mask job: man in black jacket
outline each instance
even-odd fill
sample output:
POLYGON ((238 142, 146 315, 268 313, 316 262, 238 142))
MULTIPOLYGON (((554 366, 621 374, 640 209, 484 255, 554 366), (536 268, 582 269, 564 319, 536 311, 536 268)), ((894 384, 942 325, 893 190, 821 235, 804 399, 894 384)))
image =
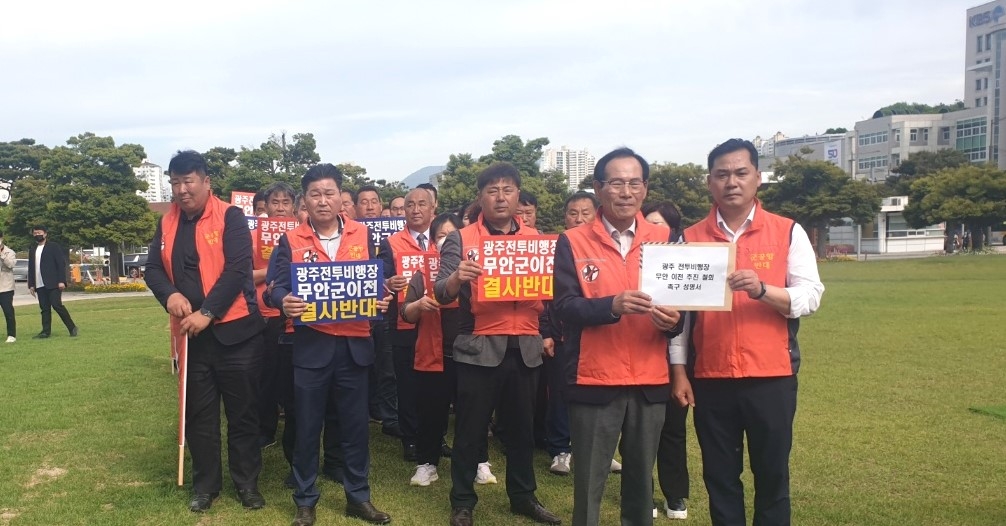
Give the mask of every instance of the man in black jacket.
POLYGON ((28 287, 31 294, 37 297, 41 311, 42 325, 42 331, 33 338, 48 338, 51 333, 51 311, 55 310, 73 337, 78 336, 78 329, 65 306, 62 304, 61 295, 66 283, 66 270, 67 264, 63 248, 56 243, 47 241, 48 230, 43 226, 35 226, 31 232, 38 244, 29 251, 28 287))

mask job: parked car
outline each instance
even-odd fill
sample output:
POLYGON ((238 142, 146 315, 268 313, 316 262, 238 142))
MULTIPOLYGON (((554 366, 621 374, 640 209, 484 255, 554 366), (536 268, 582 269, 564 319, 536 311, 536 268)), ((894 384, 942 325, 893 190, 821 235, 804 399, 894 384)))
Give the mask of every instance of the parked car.
POLYGON ((124 275, 133 278, 137 278, 141 277, 145 271, 145 266, 149 255, 145 253, 135 253, 133 254, 127 254, 123 255, 123 271, 124 275))
POLYGON ((28 281, 28 259, 17 259, 13 270, 14 276, 15 281, 28 281))

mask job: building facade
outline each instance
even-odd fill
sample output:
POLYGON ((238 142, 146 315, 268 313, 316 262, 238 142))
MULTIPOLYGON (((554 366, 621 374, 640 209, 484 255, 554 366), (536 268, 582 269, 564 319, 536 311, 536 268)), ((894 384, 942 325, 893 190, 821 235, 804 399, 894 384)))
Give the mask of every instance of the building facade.
POLYGON ((902 213, 909 201, 908 196, 895 196, 883 199, 880 211, 871 223, 863 225, 861 229, 847 221, 846 225, 829 227, 828 248, 829 254, 889 254, 932 253, 944 251, 946 238, 945 224, 932 225, 919 229, 910 228, 902 213))
POLYGON ((756 136, 752 141, 760 157, 771 158, 777 156, 775 152, 776 143, 787 138, 781 131, 777 131, 776 133, 764 139, 760 136, 756 136))
POLYGON ((147 191, 137 191, 137 194, 141 196, 148 202, 165 202, 170 201, 171 193, 163 169, 158 165, 145 160, 139 166, 133 168, 136 177, 146 182, 148 186, 147 191))
POLYGON ((985 120, 988 130, 985 148, 986 160, 997 165, 1001 169, 1006 168, 1006 159, 999 156, 1001 149, 1006 148, 1006 144, 1000 130, 1000 123, 1004 114, 1001 96, 1001 84, 1003 80, 1003 70, 1006 59, 1004 51, 1004 41, 1006 41, 1006 0, 996 0, 967 10, 965 52, 965 88, 964 101, 966 105, 980 111, 985 120))
POLYGON ((774 155, 761 157, 759 161, 759 169, 768 170, 772 169, 777 161, 784 160, 790 156, 797 155, 809 160, 821 160, 830 162, 841 168, 848 173, 852 174, 851 168, 854 162, 855 131, 850 131, 845 133, 827 134, 788 138, 776 141, 773 146, 774 155))
POLYGON ((567 176, 568 188, 572 191, 576 191, 583 180, 591 178, 596 161, 595 157, 587 150, 572 150, 563 145, 561 148, 551 148, 543 150, 541 165, 541 171, 560 171, 567 176))

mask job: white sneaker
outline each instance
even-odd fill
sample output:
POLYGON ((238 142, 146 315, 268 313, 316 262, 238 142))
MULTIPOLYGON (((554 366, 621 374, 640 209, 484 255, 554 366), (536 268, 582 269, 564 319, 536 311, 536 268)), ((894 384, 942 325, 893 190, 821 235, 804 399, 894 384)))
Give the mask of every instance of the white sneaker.
POLYGON ((553 457, 552 463, 549 469, 551 473, 558 475, 567 475, 570 473, 571 453, 563 452, 553 457))
POLYGON ((6 343, 14 343, 16 342, 16 338, 12 336, 8 336, 6 340, 6 343))
POLYGON ((610 472, 613 473, 621 473, 622 469, 622 465, 616 460, 612 459, 610 466, 610 472))
POLYGON ((420 486, 424 487, 428 486, 439 479, 437 467, 427 463, 428 464, 417 465, 415 473, 410 480, 410 485, 415 486, 420 486))
POLYGON ((489 462, 478 463, 477 475, 476 473, 475 483, 483 485, 488 484, 497 484, 497 477, 490 471, 491 465, 489 462))
POLYGON ((686 503, 684 499, 679 498, 671 501, 672 502, 665 503, 665 508, 666 516, 670 519, 675 519, 682 520, 687 519, 688 512, 686 503))

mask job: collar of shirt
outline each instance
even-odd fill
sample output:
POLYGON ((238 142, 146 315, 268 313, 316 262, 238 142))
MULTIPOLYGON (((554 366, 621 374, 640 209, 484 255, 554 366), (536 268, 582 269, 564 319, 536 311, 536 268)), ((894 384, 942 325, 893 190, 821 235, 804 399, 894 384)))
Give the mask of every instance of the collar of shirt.
POLYGON ((424 235, 428 247, 430 243, 430 232, 429 228, 422 232, 413 231, 410 227, 408 230, 410 235, 413 240, 418 244, 418 237, 420 234, 424 235))
POLYGON ((494 228, 488 222, 484 220, 483 224, 488 231, 490 235, 514 235, 518 231, 518 227, 515 221, 511 218, 510 228, 509 232, 503 232, 494 228))
POLYGON ((727 235, 729 241, 733 242, 748 229, 752 222, 755 214, 756 206, 753 206, 746 219, 735 233, 728 227, 720 213, 719 209, 716 210, 716 218, 718 227, 727 235))
POLYGON ((321 235, 314 226, 310 219, 307 219, 312 229, 313 234, 321 241, 326 241, 335 239, 340 238, 344 227, 343 221, 341 215, 337 217, 338 226, 334 235, 330 237, 325 237, 321 235))
POLYGON ((184 212, 180 214, 181 222, 184 223, 189 224, 197 222, 201 217, 205 211, 205 209, 200 211, 191 218, 184 212))
POLYGON ((602 222, 605 227, 606 231, 615 236, 620 237, 626 235, 632 236, 634 237, 636 225, 636 222, 634 218, 632 225, 623 232, 619 232, 602 214, 601 216, 602 222))

